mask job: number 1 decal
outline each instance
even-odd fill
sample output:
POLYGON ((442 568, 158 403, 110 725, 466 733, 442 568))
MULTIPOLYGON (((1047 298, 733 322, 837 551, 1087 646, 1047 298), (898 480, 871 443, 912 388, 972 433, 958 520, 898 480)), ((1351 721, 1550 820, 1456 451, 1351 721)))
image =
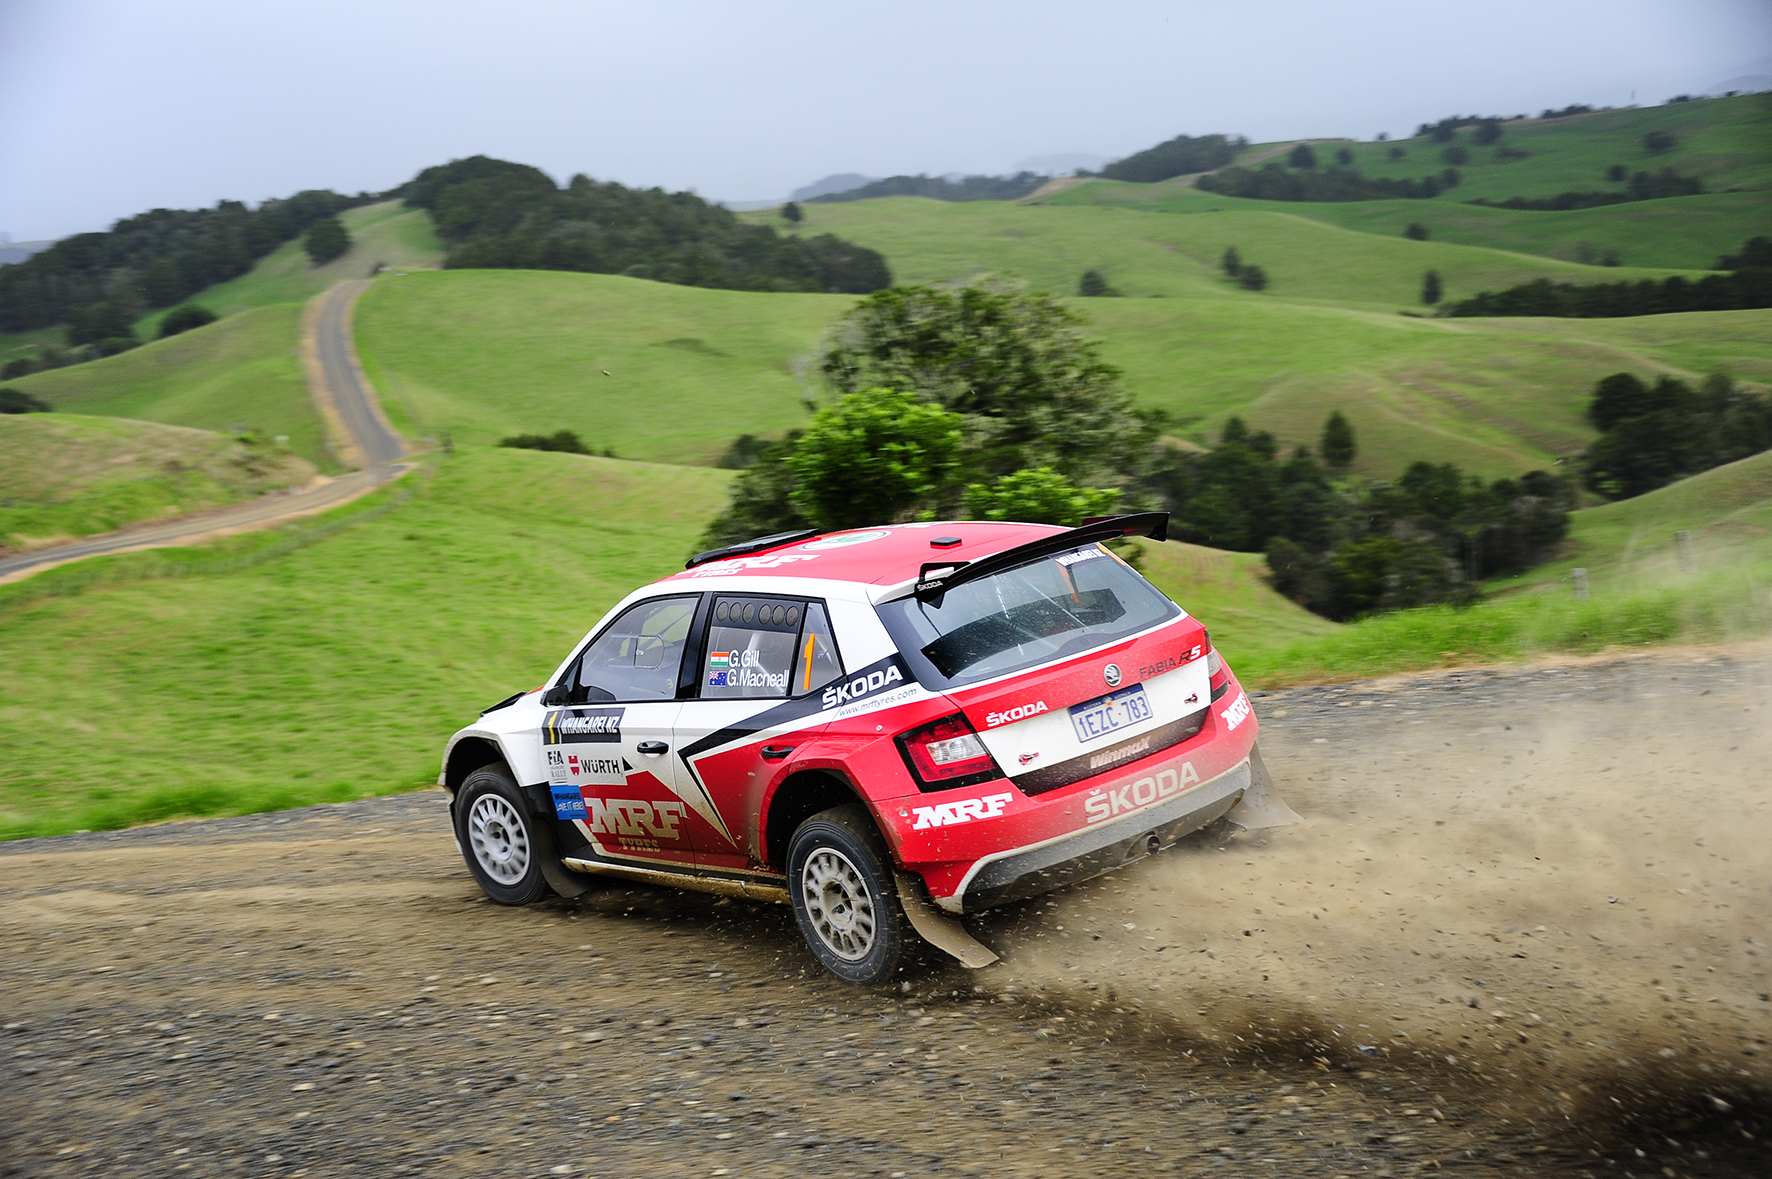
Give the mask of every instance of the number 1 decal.
POLYGON ((803 691, 809 691, 812 668, 812 657, 815 638, 814 634, 808 633, 805 644, 803 654, 805 666, 804 674, 803 691))

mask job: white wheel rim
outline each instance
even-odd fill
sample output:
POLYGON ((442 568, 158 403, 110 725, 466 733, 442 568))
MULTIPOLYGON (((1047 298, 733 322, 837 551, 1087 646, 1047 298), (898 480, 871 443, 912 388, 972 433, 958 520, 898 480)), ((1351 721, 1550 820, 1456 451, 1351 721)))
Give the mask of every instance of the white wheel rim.
POLYGON ((876 941, 876 917, 874 900, 864 878, 851 861, 839 851, 827 847, 816 850, 806 861, 802 871, 801 890, 810 924, 826 947, 844 961, 860 961, 870 953, 876 941))
POLYGON ((525 876, 530 860, 530 842, 526 828, 515 808, 500 795, 484 794, 473 803, 468 816, 467 828, 469 840, 477 863, 486 874, 502 885, 515 885, 525 876))

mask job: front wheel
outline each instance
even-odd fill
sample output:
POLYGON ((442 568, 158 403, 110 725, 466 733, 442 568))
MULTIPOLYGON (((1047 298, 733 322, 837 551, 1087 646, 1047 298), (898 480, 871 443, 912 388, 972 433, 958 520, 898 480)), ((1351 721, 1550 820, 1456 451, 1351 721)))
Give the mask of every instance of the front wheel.
POLYGON ((907 925, 896 892, 889 858, 865 808, 856 804, 829 809, 807 819, 795 832, 789 846, 788 869, 790 899, 802 936, 822 965, 835 976, 858 985, 874 985, 890 980, 905 947, 907 925))
POLYGON ((456 799, 457 837, 469 870, 485 893, 499 904, 517 906, 529 904, 542 896, 547 887, 542 865, 543 837, 505 767, 495 763, 476 770, 465 779, 456 799))

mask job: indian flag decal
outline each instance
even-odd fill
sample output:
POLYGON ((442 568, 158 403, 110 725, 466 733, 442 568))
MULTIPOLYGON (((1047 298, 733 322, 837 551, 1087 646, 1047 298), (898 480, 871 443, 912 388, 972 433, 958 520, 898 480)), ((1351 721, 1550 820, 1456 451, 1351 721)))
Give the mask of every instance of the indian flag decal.
POLYGON ((724 670, 730 668, 730 654, 726 652, 712 652, 709 657, 710 669, 724 670))

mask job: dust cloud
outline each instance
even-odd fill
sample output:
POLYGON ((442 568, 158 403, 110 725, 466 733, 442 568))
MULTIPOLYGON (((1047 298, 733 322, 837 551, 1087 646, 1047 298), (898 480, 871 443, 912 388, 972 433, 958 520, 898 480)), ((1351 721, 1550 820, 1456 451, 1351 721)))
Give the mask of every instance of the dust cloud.
POLYGON ((1419 1088, 1515 1100, 1544 1120, 1594 1124, 1766 1108, 1771 1091, 1772 987, 1772 733, 1766 703, 1772 663, 1705 655, 1547 668, 1510 676, 1429 677, 1348 688, 1273 693, 1261 701, 1264 755, 1283 794, 1307 822, 1278 832, 1201 840, 1005 916, 992 934, 1007 963, 998 983, 1044 1004, 1053 1035, 1143 1037, 1156 1051, 1314 1066, 1326 1083, 1345 1069, 1390 1070, 1416 1079, 1419 1088))

